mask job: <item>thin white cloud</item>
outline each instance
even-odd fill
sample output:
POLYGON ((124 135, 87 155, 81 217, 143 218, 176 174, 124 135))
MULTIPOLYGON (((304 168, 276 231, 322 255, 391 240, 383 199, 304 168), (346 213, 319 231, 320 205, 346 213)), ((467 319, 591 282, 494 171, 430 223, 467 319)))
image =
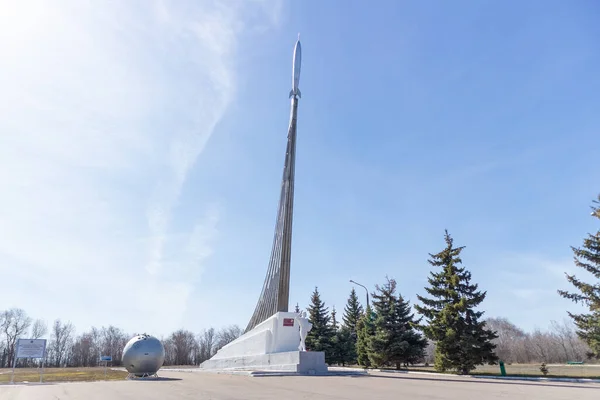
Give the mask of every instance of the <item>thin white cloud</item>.
POLYGON ((114 323, 132 331, 152 331, 164 333, 179 326, 189 297, 218 236, 219 204, 197 204, 206 210, 201 220, 176 225, 173 221, 186 180, 235 94, 234 56, 239 38, 250 26, 245 19, 245 12, 252 7, 264 10, 269 2, 254 3, 180 2, 105 3, 74 1, 22 1, 4 3, 0 19, 0 88, 0 274, 4 283, 0 292, 0 308, 20 306, 36 317, 72 319, 81 329, 91 325, 114 323))
POLYGON ((518 298, 527 301, 529 305, 536 305, 541 301, 542 301, 545 296, 551 295, 556 295, 556 290, 548 289, 515 289, 511 292, 518 298))
POLYGON ((489 268, 499 272, 494 281, 504 293, 510 293, 517 298, 527 301, 531 305, 540 305, 549 301, 555 302, 562 300, 556 290, 563 289, 569 290, 573 289, 565 277, 565 273, 570 274, 586 275, 585 271, 577 271, 572 259, 568 258, 552 259, 542 255, 531 253, 513 253, 498 257, 489 268))

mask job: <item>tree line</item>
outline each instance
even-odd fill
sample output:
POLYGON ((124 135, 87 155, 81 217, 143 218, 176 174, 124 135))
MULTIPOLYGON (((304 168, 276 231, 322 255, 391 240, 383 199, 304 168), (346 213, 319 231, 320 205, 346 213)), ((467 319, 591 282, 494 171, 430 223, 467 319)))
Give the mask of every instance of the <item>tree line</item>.
MULTIPOLYGON (((317 287, 313 293, 308 310, 313 327, 306 339, 308 350, 324 351, 328 363, 341 365, 356 364, 366 367, 400 367, 423 362, 433 364, 437 371, 455 371, 466 375, 478 365, 495 364, 501 360, 508 363, 555 362, 580 361, 600 358, 600 282, 588 283, 573 275, 566 274, 567 281, 573 285, 577 292, 558 290, 558 295, 587 305, 589 313, 576 314, 568 313, 571 320, 560 323, 553 321, 549 331, 543 332, 538 329, 531 333, 526 333, 504 318, 485 318, 481 306, 487 295, 472 280, 471 274, 462 264, 461 253, 465 247, 455 247, 451 236, 446 230, 444 238, 446 246, 442 251, 430 255, 429 263, 432 268, 423 294, 416 294, 420 303, 413 306, 419 316, 415 316, 409 303, 396 290, 396 280, 387 278, 383 285, 376 285, 373 294, 373 304, 363 309, 353 288, 345 308, 342 324, 338 324, 335 308, 330 312, 321 299, 317 287)), ((575 265, 600 280, 600 230, 593 234, 588 234, 580 248, 572 247, 575 265)), ((592 204, 592 217, 600 219, 600 196, 592 204)))
MULTIPOLYGON (((498 358, 508 364, 553 363, 565 363, 571 361, 586 361, 591 350, 585 341, 577 335, 576 327, 571 320, 566 319, 561 322, 551 321, 547 330, 536 329, 531 332, 524 331, 505 317, 485 318, 486 326, 498 336, 491 342, 496 346, 494 351, 498 358)), ((328 363, 339 365, 352 365, 373 366, 368 357, 368 334, 361 334, 361 349, 357 351, 358 335, 356 331, 357 322, 364 317, 364 309, 353 288, 350 293, 341 322, 337 323, 337 313, 334 307, 330 313, 324 302, 320 301, 320 292, 316 289, 311 300, 311 304, 308 308, 310 314, 313 308, 319 311, 320 319, 314 318, 325 323, 320 323, 320 334, 315 331, 307 338, 307 343, 321 351, 326 351, 328 363), (314 335, 319 337, 313 343, 310 338, 314 335), (358 359, 358 354, 362 354, 361 363, 358 359), (329 324, 330 329, 322 329, 329 324)), ((401 362, 402 366, 420 364, 433 365, 435 360, 435 342, 427 339, 422 356, 413 358, 405 363, 401 362)), ((394 364, 388 363, 380 366, 397 366, 394 364)), ((412 344, 416 344, 420 341, 416 340, 412 344)), ((416 346, 417 351, 422 346, 416 346)))
MULTIPOLYGON (((0 312, 0 368, 12 368, 16 350, 17 339, 22 338, 35 339, 48 337, 45 365, 51 367, 92 367, 103 365, 99 360, 100 356, 112 356, 112 366, 121 366, 122 351, 128 341, 139 333, 128 334, 118 327, 112 326, 98 328, 94 327, 78 336, 72 323, 55 320, 50 329, 45 321, 40 319, 32 320, 23 309, 16 308, 0 312)), ((198 334, 181 329, 166 337, 160 338, 165 348, 165 365, 197 365, 210 358, 222 347, 242 334, 241 328, 235 324, 218 330, 211 328, 205 330, 198 334)), ((18 367, 30 367, 39 365, 42 360, 20 359, 16 361, 18 367)))

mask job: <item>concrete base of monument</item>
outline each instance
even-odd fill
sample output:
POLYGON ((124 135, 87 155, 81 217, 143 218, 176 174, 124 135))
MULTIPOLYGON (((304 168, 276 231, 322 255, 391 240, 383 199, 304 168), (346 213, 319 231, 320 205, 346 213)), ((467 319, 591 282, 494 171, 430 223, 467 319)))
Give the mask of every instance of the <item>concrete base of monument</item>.
POLYGON ((297 318, 299 314, 288 312, 278 312, 251 330, 222 348, 210 359, 200 365, 200 369, 204 370, 219 371, 286 371, 302 374, 327 374, 327 368, 323 352, 307 352, 299 351, 300 339, 300 333, 297 318))
POLYGON ((201 364, 200 369, 204 370, 217 372, 254 371, 285 372, 294 374, 311 375, 326 375, 328 371, 323 352, 310 352, 293 351, 259 355, 214 359, 208 360, 201 364))
POLYGON ((235 358, 276 353, 296 351, 299 350, 300 339, 299 332, 299 327, 296 321, 297 314, 289 312, 278 312, 238 338, 220 349, 210 360, 229 358, 235 358))

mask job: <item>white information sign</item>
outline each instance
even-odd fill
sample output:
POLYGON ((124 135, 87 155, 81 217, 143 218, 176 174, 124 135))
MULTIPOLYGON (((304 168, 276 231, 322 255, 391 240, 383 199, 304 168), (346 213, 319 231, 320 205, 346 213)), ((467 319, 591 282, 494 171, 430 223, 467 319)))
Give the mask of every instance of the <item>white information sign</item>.
POLYGON ((46 339, 18 339, 16 355, 16 358, 44 358, 45 351, 46 347, 46 339))
POLYGON ((43 380, 44 367, 46 344, 46 339, 18 339, 16 349, 15 357, 13 358, 12 373, 10 382, 14 384, 14 376, 16 363, 17 359, 22 358, 42 358, 42 366, 40 374, 40 384, 43 380))

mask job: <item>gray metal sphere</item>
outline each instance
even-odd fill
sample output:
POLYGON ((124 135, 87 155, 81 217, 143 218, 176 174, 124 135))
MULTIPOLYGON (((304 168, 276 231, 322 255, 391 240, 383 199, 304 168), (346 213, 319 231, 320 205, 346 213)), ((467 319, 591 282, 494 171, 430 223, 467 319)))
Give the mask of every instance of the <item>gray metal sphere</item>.
POLYGON ((128 372, 137 376, 149 375, 153 375, 160 369, 164 362, 165 356, 165 352, 163 344, 156 338, 152 336, 144 334, 133 337, 126 345, 123 350, 122 361, 124 366, 128 372))

